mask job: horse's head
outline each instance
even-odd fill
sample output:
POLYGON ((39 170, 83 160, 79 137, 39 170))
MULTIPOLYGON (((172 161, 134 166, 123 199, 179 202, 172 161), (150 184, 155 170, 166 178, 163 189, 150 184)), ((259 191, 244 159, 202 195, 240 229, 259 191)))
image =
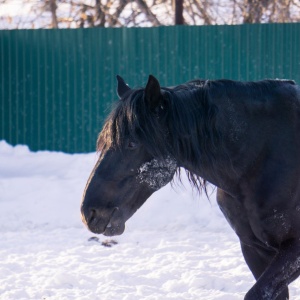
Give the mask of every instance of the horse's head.
POLYGON ((81 207, 82 218, 87 227, 93 232, 110 236, 122 234, 125 228, 125 223, 142 205, 150 195, 171 181, 177 168, 177 163, 170 153, 168 146, 168 132, 166 124, 166 112, 164 106, 165 99, 158 82, 153 76, 149 76, 148 83, 144 89, 130 89, 125 83, 122 78, 118 76, 118 86, 117 90, 120 100, 108 118, 98 138, 98 147, 101 155, 91 174, 86 186, 81 207))

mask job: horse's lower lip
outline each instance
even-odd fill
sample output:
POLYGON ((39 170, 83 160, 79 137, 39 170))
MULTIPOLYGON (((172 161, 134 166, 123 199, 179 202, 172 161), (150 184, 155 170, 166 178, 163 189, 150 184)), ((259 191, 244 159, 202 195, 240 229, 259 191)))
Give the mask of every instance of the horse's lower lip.
POLYGON ((125 224, 120 222, 120 223, 113 226, 108 226, 106 227, 104 233, 103 231, 103 235, 107 236, 111 236, 120 235, 124 232, 125 228, 125 224))
POLYGON ((106 227, 107 228, 113 227, 112 226, 111 222, 110 221, 106 227))
POLYGON ((107 229, 112 228, 112 224, 110 219, 109 222, 105 227, 103 231, 103 234, 107 229))
POLYGON ((119 208, 117 207, 116 207, 113 212, 111 216, 110 220, 105 228, 104 232, 103 233, 105 236, 109 236, 120 235, 124 232, 125 228, 125 223, 123 219, 123 216, 119 208))
POLYGON ((103 214, 99 218, 100 212, 98 212, 98 217, 97 215, 89 219, 88 222, 84 222, 90 231, 96 234, 102 234, 108 236, 120 235, 124 232, 125 228, 125 221, 123 215, 121 211, 118 207, 114 207, 116 208, 113 208, 110 214, 106 214, 106 218, 103 214))

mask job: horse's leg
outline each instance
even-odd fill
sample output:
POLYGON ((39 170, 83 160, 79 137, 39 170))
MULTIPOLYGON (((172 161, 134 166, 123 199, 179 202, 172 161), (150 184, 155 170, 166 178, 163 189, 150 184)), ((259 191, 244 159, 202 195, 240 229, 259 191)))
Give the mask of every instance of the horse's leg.
POLYGON ((277 297, 282 295, 286 289, 288 285, 300 275, 300 242, 298 239, 290 241, 286 245, 282 246, 269 265, 263 273, 258 279, 255 285, 249 290, 244 299, 247 300, 273 300, 282 299, 277 297))
MULTIPOLYGON (((268 266, 275 255, 275 252, 270 252, 265 250, 247 246, 248 243, 253 243, 256 239, 250 226, 245 212, 245 208, 233 197, 222 190, 218 188, 217 193, 217 201, 220 208, 229 223, 239 237, 241 241, 241 249, 245 260, 248 266, 255 278, 257 280, 265 270, 268 266)), ((288 289, 283 294, 282 298, 278 298, 278 300, 284 300, 288 299, 288 289)))
MULTIPOLYGON (((260 279, 259 278, 266 269, 274 257, 276 253, 263 250, 264 249, 259 249, 249 246, 245 244, 241 243, 241 247, 244 258, 247 264, 250 269, 256 280, 260 279)), ((289 299, 289 294, 287 286, 277 297, 276 300, 285 300, 289 299)))
MULTIPOLYGON (((227 220, 241 240, 244 240, 247 244, 252 242, 256 240, 251 227, 248 221, 247 215, 245 213, 245 208, 241 204, 241 203, 231 196, 224 191, 218 188, 217 193, 217 201, 220 208, 227 220)), ((272 260, 276 258, 276 253, 267 251, 263 249, 253 248, 245 245, 245 243, 241 243, 242 247, 242 251, 246 262, 249 267, 255 278, 259 282, 262 275, 273 261, 272 260)), ((289 299, 288 292, 287 284, 286 283, 278 293, 277 291, 277 298, 265 298, 257 296, 253 296, 251 299, 251 290, 247 293, 250 293, 250 298, 244 298, 247 300, 284 300, 289 299)))

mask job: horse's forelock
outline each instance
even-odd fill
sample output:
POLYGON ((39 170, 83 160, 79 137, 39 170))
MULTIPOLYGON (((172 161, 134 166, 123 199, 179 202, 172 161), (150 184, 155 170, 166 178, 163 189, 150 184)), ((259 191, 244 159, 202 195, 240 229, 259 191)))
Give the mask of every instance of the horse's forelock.
POLYGON ((138 111, 138 107, 137 102, 143 100, 139 98, 143 97, 142 96, 141 90, 133 90, 132 92, 127 94, 126 98, 122 98, 113 109, 107 118, 100 133, 98 137, 97 144, 97 151, 104 151, 112 147, 118 148, 122 148, 124 141, 131 137, 134 137, 136 129, 138 126, 137 117, 138 111))

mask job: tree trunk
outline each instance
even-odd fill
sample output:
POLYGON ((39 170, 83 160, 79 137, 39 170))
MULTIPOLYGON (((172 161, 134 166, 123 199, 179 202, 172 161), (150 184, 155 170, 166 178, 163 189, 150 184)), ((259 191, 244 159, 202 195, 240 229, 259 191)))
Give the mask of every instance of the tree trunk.
POLYGON ((52 19, 52 28, 58 28, 58 22, 56 12, 57 7, 56 2, 56 0, 50 0, 49 2, 50 6, 50 10, 52 19))
POLYGON ((105 13, 102 11, 101 6, 101 1, 99 0, 95 0, 95 7, 96 11, 95 18, 96 19, 98 23, 97 26, 102 27, 104 27, 105 23, 105 13))
POLYGON ((182 25, 184 24, 183 13, 183 0, 175 0, 175 25, 182 25))

